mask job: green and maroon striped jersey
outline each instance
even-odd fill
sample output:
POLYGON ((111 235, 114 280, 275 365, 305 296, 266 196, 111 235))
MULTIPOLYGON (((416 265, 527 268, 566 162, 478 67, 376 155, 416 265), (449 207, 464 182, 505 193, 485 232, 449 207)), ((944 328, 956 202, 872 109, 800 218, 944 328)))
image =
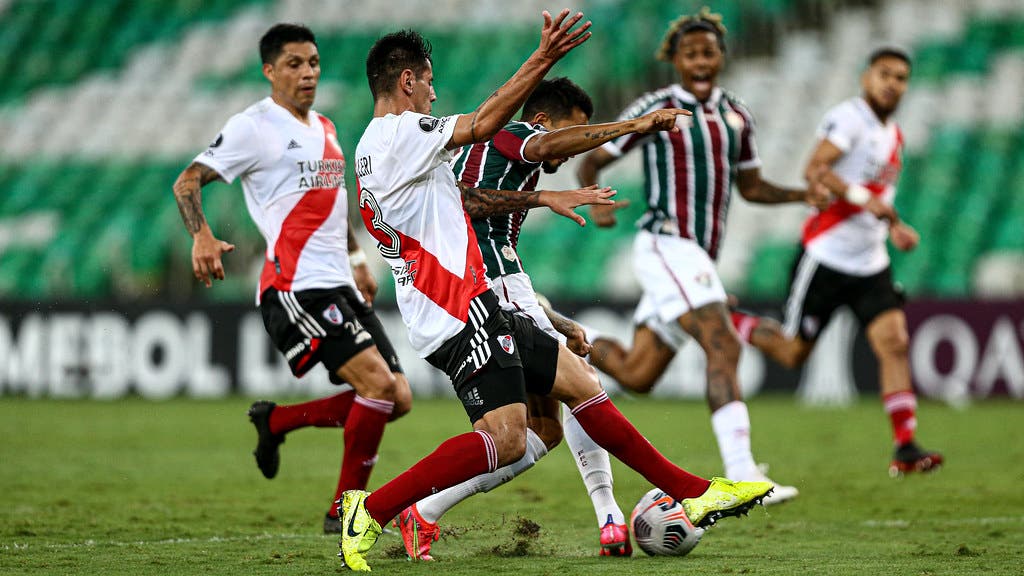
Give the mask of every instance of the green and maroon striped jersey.
POLYGON ((644 188, 648 209, 638 222, 638 226, 655 233, 674 235, 695 240, 714 260, 722 243, 732 184, 738 171, 761 166, 755 143, 753 118, 744 104, 728 92, 715 88, 706 103, 700 103, 678 83, 639 97, 620 116, 620 120, 631 119, 661 108, 682 108, 691 112, 693 117, 680 117, 680 133, 660 132, 649 134, 626 134, 603 145, 613 156, 621 156, 638 146, 642 146, 645 180, 644 188))
MULTIPOLYGON (((514 121, 508 124, 489 141, 462 148, 452 163, 455 177, 466 186, 485 189, 533 191, 538 183, 541 164, 528 161, 523 156, 523 150, 528 140, 535 135, 546 131, 543 126, 514 121)), ((526 209, 508 215, 474 219, 472 223, 486 267, 488 277, 493 279, 500 276, 522 272, 522 265, 516 250, 519 233, 527 214, 526 209)))

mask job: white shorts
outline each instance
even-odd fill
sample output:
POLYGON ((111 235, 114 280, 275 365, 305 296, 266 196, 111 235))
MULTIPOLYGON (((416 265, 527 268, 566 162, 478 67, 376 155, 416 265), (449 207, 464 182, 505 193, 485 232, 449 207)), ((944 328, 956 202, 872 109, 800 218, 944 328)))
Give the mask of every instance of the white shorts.
POLYGON ((566 337, 555 329, 538 301, 529 276, 525 273, 515 273, 504 275, 492 280, 492 289, 498 297, 499 303, 503 310, 521 314, 531 318, 540 329, 554 337, 562 344, 566 344, 566 337))
POLYGON ((641 229, 637 234, 633 246, 634 271, 644 293, 634 314, 634 324, 648 326, 665 343, 677 349, 688 336, 678 323, 678 319, 688 312, 714 302, 726 302, 726 293, 712 261, 705 251, 692 240, 653 233, 641 229))

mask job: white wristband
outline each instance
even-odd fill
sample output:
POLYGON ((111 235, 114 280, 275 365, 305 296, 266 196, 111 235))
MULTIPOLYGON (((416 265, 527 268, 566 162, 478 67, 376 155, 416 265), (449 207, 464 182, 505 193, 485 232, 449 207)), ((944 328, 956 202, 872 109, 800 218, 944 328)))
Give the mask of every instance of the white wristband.
POLYGON ((356 266, 365 265, 367 261, 367 257, 365 252, 361 248, 356 250, 349 253, 350 266, 354 267, 356 266))
POLYGON ((863 206, 871 199, 872 193, 866 188, 857 184, 850 184, 845 193, 845 200, 849 203, 858 206, 863 206))

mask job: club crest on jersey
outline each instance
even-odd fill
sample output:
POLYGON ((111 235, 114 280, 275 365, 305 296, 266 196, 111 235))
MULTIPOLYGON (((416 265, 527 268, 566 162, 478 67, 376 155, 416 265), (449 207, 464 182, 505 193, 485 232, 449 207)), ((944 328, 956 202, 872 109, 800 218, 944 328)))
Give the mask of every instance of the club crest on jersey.
POLYGON ((516 256, 515 252, 511 246, 506 245, 501 248, 501 252, 504 258, 509 261, 516 261, 516 256))
POLYGON ((701 272, 694 277, 695 281, 699 284, 705 287, 710 287, 712 283, 710 273, 706 272, 701 272))
POLYGON ((497 340, 500 346, 505 353, 510 354, 514 353, 514 341, 511 335, 502 335, 498 336, 497 340))
POLYGON ((436 129, 439 123, 439 119, 432 117, 426 116, 419 119, 419 127, 425 132, 430 132, 436 129))
POLYGON ((323 317, 329 322, 335 325, 341 325, 343 322, 343 316, 336 304, 332 303, 323 311, 323 317))
POLYGON ((725 111, 724 118, 726 123, 735 130, 742 130, 745 126, 745 121, 742 115, 733 110, 725 111))

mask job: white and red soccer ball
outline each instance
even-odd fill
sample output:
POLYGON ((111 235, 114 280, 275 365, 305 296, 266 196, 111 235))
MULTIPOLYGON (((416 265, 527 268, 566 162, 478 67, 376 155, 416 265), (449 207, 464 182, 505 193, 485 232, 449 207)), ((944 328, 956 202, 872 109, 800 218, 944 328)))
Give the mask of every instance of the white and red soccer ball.
POLYGON ((648 555, 684 556, 690 552, 699 542, 704 533, 704 529, 696 527, 689 520, 681 503, 659 489, 655 488, 646 493, 636 505, 630 517, 630 522, 635 542, 648 555))

